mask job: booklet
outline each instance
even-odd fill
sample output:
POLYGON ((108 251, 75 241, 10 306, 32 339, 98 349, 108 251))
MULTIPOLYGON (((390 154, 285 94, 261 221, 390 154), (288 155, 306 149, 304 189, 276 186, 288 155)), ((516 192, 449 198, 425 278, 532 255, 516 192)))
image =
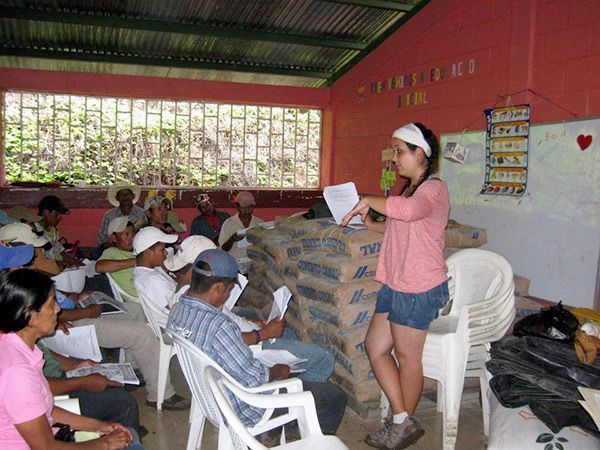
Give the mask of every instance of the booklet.
POLYGON ((98 373, 104 376, 110 380, 126 384, 140 385, 140 382, 134 371, 131 363, 122 363, 116 364, 106 363, 101 365, 98 367, 85 367, 68 371, 65 374, 67 378, 71 378, 87 376, 91 374, 98 373))
POLYGON ((94 291, 91 295, 84 299, 79 301, 78 303, 81 307, 85 307, 96 304, 101 305, 102 309, 102 315, 120 314, 126 312, 123 308, 123 304, 120 302, 99 291, 94 291))
POLYGON ((222 306, 229 311, 234 307, 245 288, 248 283, 248 281, 246 277, 239 272, 237 278, 240 286, 236 283, 224 305, 222 306))
POLYGON ((44 338, 42 341, 47 348, 57 353, 81 359, 90 359, 97 362, 101 362, 102 358, 98 342, 94 324, 84 326, 69 328, 69 334, 65 335, 63 331, 57 330, 54 336, 44 338))
POLYGON ((262 349, 258 349, 252 348, 253 356, 268 367, 272 367, 277 364, 284 364, 290 366, 290 373, 300 373, 305 371, 306 369, 298 367, 301 363, 308 361, 305 359, 298 358, 288 351, 286 350, 262 349))
POLYGON ((266 323, 268 323, 272 320, 277 319, 282 319, 284 316, 292 296, 291 292, 287 286, 282 286, 273 293, 273 305, 270 313, 266 323))
MULTIPOLYGON (((354 208, 359 201, 360 200, 354 182, 349 182, 343 184, 325 187, 323 191, 323 196, 337 224, 341 224, 343 217, 354 208)), ((364 226, 359 215, 357 215, 350 220, 349 225, 359 226, 364 226)))

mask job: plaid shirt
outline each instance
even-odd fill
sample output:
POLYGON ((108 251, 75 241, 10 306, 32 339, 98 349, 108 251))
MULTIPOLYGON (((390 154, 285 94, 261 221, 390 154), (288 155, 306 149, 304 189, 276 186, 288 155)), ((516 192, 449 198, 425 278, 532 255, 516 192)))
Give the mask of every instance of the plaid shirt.
MULTIPOLYGON (((239 383, 246 387, 257 387, 269 381, 269 369, 254 357, 250 349, 243 339, 238 325, 220 311, 204 301, 183 294, 179 301, 172 308, 167 325, 168 328, 184 336, 204 352, 239 383)), ((232 394, 228 393, 231 402, 237 414, 246 427, 252 427, 262 418, 265 410, 245 404, 232 394)))
POLYGON ((211 227, 207 221, 205 216, 201 215, 197 216, 192 222, 190 235, 201 235, 213 240, 219 235, 222 226, 226 219, 227 219, 231 216, 228 213, 215 210, 215 213, 219 219, 219 223, 217 229, 215 230, 211 227))

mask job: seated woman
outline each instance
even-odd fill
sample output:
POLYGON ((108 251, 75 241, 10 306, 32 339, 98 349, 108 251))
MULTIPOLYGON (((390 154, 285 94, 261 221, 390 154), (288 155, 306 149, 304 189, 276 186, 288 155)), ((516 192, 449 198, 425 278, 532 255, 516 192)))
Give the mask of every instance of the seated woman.
POLYGON ((77 448, 86 449, 143 449, 137 438, 133 441, 131 431, 118 423, 110 423, 73 414, 54 405, 51 391, 43 373, 43 359, 41 350, 35 345, 39 338, 53 334, 57 323, 57 313, 61 310, 56 303, 52 279, 38 272, 26 269, 20 269, 15 271, 0 273, 0 351, 0 448, 5 450, 24 449, 44 450, 77 448), (55 440, 52 426, 56 422, 70 425, 70 429, 99 432, 101 437, 82 443, 69 443, 55 440))

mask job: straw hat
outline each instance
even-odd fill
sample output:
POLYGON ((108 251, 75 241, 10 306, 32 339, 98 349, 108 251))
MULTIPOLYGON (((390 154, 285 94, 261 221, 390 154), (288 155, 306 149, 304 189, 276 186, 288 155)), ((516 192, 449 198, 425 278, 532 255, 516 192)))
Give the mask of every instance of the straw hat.
POLYGON ((140 187, 136 185, 120 183, 120 184, 113 185, 109 188, 107 192, 107 196, 108 200, 113 206, 118 207, 119 203, 116 197, 118 192, 125 189, 132 191, 134 195, 133 203, 136 204, 140 196, 141 191, 140 187))

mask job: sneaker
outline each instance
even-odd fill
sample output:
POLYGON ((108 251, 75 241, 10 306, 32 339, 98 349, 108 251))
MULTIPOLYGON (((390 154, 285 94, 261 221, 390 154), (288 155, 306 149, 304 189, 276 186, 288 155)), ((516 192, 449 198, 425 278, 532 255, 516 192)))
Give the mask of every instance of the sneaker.
MULTIPOLYGON (((176 394, 167 399, 163 401, 162 408, 166 410, 171 410, 173 411, 189 409, 191 405, 190 400, 184 398, 176 394)), ((147 400, 146 405, 153 408, 157 408, 157 402, 152 402, 147 400)))
POLYGON ((392 423, 392 419, 390 415, 384 419, 384 423, 382 427, 378 431, 371 433, 366 437, 365 442, 366 443, 371 446, 383 450, 387 450, 387 447, 385 445, 387 441, 387 435, 389 431, 389 428, 392 423))
POLYGON ((410 417, 401 424, 390 424, 384 445, 386 450, 398 450, 403 449, 415 443, 424 435, 425 431, 416 418, 410 417))

